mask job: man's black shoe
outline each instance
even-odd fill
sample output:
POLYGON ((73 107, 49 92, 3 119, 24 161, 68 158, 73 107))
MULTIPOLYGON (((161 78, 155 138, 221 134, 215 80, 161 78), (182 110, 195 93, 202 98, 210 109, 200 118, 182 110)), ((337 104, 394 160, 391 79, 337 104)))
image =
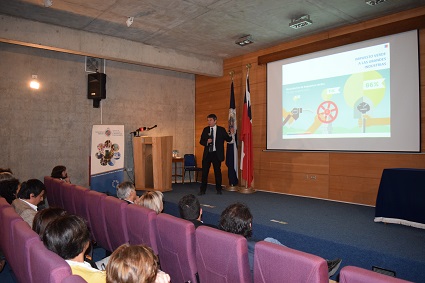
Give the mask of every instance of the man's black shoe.
POLYGON ((202 191, 198 193, 198 196, 205 195, 205 192, 202 192, 202 191))

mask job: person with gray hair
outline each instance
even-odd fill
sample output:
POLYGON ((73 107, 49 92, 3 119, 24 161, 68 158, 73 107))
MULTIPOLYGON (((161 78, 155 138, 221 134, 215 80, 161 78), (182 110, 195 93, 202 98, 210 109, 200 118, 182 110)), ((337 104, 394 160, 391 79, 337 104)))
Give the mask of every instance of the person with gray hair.
POLYGON ((130 204, 136 202, 137 204, 138 199, 135 188, 134 184, 132 182, 126 181, 127 182, 123 182, 117 186, 117 196, 118 198, 123 200, 130 204))

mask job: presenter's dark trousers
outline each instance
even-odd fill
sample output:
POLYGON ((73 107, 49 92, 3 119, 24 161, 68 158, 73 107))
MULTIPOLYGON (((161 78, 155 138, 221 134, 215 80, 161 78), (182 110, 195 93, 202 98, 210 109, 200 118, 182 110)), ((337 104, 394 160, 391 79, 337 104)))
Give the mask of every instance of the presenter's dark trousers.
POLYGON ((222 188, 221 186, 222 184, 221 162, 218 158, 216 152, 214 151, 208 153, 205 159, 202 160, 202 183, 200 189, 201 193, 205 193, 207 186, 209 170, 212 163, 213 166, 215 178, 216 188, 217 192, 221 192, 222 188))

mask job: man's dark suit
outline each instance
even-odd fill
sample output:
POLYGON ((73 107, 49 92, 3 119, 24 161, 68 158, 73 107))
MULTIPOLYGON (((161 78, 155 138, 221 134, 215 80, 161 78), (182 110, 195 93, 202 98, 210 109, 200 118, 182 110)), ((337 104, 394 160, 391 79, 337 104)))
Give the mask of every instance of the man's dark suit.
POLYGON ((216 125, 216 131, 214 132, 215 138, 215 145, 216 151, 209 152, 208 139, 212 137, 208 134, 211 132, 211 127, 205 127, 201 135, 200 144, 204 146, 204 149, 202 161, 202 176, 201 193, 205 193, 207 185, 209 170, 212 162, 213 165, 216 185, 216 190, 221 193, 222 188, 221 187, 222 180, 221 167, 221 162, 224 161, 224 141, 230 142, 232 139, 223 127, 216 125))

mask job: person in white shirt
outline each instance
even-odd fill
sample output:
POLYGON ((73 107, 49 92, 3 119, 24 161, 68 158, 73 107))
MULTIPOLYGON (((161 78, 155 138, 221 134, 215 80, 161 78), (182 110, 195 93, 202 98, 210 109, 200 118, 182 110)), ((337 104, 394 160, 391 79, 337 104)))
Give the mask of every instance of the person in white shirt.
POLYGON ((37 212, 37 205, 43 201, 44 197, 45 189, 45 185, 40 180, 36 179, 31 179, 22 183, 16 199, 11 203, 17 213, 22 217, 24 221, 28 223, 30 227, 32 227, 34 218, 37 212))
POLYGON ((85 253, 90 244, 90 234, 87 226, 85 222, 81 217, 74 215, 65 215, 57 218, 47 225, 43 234, 42 237, 43 242, 46 248, 62 257, 70 266, 73 274, 81 276, 85 280, 90 283, 106 283, 106 276, 105 272, 91 267, 90 263, 85 261, 85 253))

